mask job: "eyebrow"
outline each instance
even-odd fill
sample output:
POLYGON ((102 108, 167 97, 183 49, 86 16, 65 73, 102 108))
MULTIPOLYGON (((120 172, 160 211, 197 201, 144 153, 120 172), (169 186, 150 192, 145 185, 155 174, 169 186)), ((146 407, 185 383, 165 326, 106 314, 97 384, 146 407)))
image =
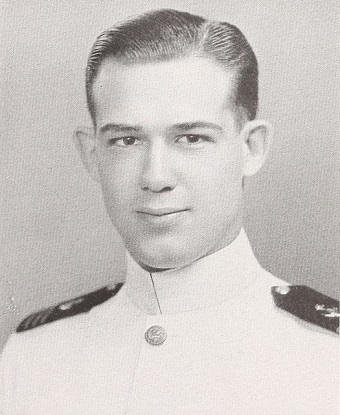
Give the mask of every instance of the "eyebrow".
POLYGON ((108 131, 123 132, 128 132, 126 133, 133 132, 138 132, 142 131, 142 127, 138 126, 134 126, 126 124, 120 124, 108 123, 99 128, 99 131, 103 134, 108 131))
POLYGON ((176 124, 170 127, 170 130, 177 130, 186 131, 191 130, 197 128, 202 128, 211 129, 215 130, 219 132, 223 132, 223 128, 219 125, 214 123, 203 121, 195 121, 197 122, 192 122, 176 124))
MULTIPOLYGON (((196 128, 200 128, 211 129, 215 130, 219 132, 223 132, 223 128, 217 124, 209 122, 203 121, 197 121, 193 122, 187 122, 183 123, 175 124, 169 127, 168 130, 173 131, 189 131, 196 128)), ((99 128, 99 131, 103 134, 108 131, 123 132, 127 133, 136 132, 140 132, 143 130, 141 126, 136 126, 125 124, 108 123, 99 128)))

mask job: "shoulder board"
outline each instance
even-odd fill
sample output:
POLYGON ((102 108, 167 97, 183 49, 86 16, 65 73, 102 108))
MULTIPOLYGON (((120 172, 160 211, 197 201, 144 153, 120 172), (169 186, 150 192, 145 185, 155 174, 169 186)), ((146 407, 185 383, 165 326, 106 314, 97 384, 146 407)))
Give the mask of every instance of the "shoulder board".
POLYGON ((302 285, 295 285, 291 286, 274 286, 271 290, 274 302, 277 307, 288 312, 305 321, 339 334, 339 301, 336 300, 306 286, 302 285))
POLYGON ((90 311, 94 307, 103 303, 118 293, 123 284, 124 283, 118 283, 111 287, 104 287, 95 291, 59 304, 40 311, 29 316, 22 321, 15 331, 20 332, 32 329, 42 325, 56 321, 61 319, 90 311))

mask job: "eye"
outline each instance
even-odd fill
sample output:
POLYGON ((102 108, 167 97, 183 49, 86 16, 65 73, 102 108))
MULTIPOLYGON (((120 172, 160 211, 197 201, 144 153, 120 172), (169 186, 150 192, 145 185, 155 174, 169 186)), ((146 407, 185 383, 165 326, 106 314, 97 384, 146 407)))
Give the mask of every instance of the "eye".
POLYGON ((202 143, 209 140, 208 139, 208 138, 204 136, 196 134, 187 134, 180 136, 177 140, 177 142, 185 144, 197 144, 202 143))
POLYGON ((141 144, 140 140, 135 137, 131 136, 125 136, 127 137, 116 138, 108 140, 108 146, 117 146, 124 147, 140 145, 141 144))

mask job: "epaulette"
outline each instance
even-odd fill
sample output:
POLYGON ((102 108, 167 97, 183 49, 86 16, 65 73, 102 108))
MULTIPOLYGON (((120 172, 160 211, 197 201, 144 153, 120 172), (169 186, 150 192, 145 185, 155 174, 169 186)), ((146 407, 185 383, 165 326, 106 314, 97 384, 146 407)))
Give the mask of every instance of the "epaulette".
POLYGON ((111 287, 104 287, 100 289, 82 296, 77 297, 67 301, 40 311, 29 316, 22 321, 15 331, 20 332, 32 329, 42 325, 56 321, 61 319, 90 311, 94 307, 103 303, 118 293, 123 284, 124 283, 118 283, 111 287))
POLYGON ((288 312, 305 321, 339 334, 339 301, 338 301, 304 285, 294 285, 292 286, 275 286, 271 289, 274 302, 277 307, 288 312))

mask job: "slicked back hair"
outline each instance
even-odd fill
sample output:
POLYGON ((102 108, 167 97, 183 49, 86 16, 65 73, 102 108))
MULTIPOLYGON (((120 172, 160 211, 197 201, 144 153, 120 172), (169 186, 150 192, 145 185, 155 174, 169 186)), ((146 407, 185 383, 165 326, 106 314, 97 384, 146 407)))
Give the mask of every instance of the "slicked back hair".
POLYGON ((233 71, 234 78, 233 87, 229 97, 226 97, 227 103, 235 115, 236 122, 240 128, 245 121, 256 118, 258 102, 258 69, 256 57, 251 47, 242 33, 238 28, 226 22, 209 21, 201 17, 185 12, 167 9, 161 9, 143 14, 113 26, 98 36, 91 50, 86 67, 86 90, 88 107, 93 123, 96 129, 95 104, 93 94, 93 85, 101 65, 106 58, 110 58, 119 63, 127 65, 137 63, 163 62, 193 56, 203 57, 214 61, 221 67, 229 71, 233 71))

